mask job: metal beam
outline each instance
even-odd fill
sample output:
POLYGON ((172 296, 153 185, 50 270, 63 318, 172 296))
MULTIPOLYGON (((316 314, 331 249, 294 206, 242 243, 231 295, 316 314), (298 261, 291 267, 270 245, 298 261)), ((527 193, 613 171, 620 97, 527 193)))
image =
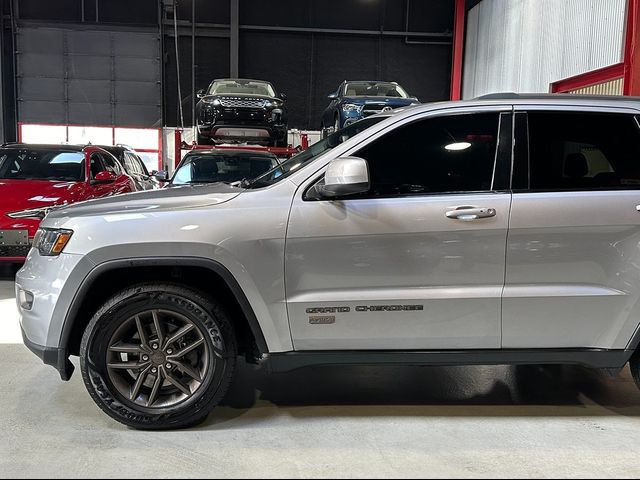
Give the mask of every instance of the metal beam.
MULTIPOLYGON (((258 31, 271 32, 294 33, 328 34, 341 35, 377 36, 390 37, 405 37, 431 39, 438 40, 442 43, 451 44, 453 37, 453 33, 449 32, 426 32, 404 31, 390 31, 351 29, 314 28, 302 27, 274 26, 251 25, 238 25, 239 31, 258 31)), ((195 28, 215 33, 213 36, 224 36, 229 37, 231 34, 231 24, 224 24, 197 22, 195 28)), ((180 21, 178 23, 179 27, 186 27, 190 29, 191 26, 190 22, 180 21)), ((185 34, 190 34, 190 30, 188 33, 185 29, 185 34)), ((229 0, 233 2, 237 0, 229 0)), ((181 30, 180 35, 183 34, 181 30)))
POLYGON ((240 29, 239 18, 239 0, 230 0, 230 13, 231 11, 230 20, 231 21, 230 28, 230 78, 237 78, 239 75, 239 33, 240 29))

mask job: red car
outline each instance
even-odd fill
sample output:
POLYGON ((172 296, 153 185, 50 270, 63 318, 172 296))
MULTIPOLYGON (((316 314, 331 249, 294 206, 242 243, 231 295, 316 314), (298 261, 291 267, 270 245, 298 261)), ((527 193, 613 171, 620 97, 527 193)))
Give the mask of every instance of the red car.
POLYGON ((0 147, 0 262, 12 262, 19 263, 24 261, 39 225, 41 221, 51 208, 75 202, 136 191, 135 184, 115 158, 103 149, 92 146, 8 144, 0 147))

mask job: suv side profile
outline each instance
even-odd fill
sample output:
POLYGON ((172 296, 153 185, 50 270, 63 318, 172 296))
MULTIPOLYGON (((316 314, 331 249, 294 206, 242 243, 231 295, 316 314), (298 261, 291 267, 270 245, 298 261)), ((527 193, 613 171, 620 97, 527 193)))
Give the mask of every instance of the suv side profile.
POLYGON ((224 396, 235 373, 238 354, 267 365, 273 372, 326 364, 490 365, 495 364, 575 364, 619 371, 629 362, 635 381, 640 382, 640 302, 640 99, 561 96, 513 96, 424 105, 361 120, 330 136, 257 178, 238 186, 218 184, 187 189, 135 193, 126 200, 104 199, 53 211, 46 218, 24 268, 17 274, 16 289, 26 345, 68 379, 74 370, 68 356, 79 355, 84 383, 100 409, 118 421, 140 429, 177 428, 201 423, 224 396))

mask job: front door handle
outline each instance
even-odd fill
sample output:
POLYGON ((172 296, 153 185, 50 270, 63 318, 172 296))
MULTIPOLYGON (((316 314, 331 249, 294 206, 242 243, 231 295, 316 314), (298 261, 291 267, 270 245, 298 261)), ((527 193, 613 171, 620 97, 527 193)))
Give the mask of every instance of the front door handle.
POLYGON ((472 221, 484 218, 487 218, 496 216, 496 210, 492 208, 479 207, 473 206, 460 206, 446 212, 446 217, 452 219, 464 221, 472 221))

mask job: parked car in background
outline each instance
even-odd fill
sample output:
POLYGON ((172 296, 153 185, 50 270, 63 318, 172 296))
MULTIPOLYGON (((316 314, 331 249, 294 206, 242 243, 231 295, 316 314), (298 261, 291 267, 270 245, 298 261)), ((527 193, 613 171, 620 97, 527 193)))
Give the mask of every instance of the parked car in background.
POLYGON ((141 158, 137 154, 135 150, 125 145, 119 145, 115 146, 99 146, 113 155, 120 163, 128 175, 131 176, 136 184, 137 190, 152 190, 160 187, 160 183, 154 176, 150 175, 146 166, 141 158))
POLYGON ((0 147, 0 262, 23 262, 29 250, 41 221, 52 208, 81 201, 136 191, 135 183, 113 156, 101 148, 92 146, 10 144, 0 147))
POLYGON ((271 83, 259 80, 239 79, 220 79, 213 81, 207 89, 198 91, 199 100, 196 110, 199 144, 217 143, 230 141, 254 143, 283 147, 288 145, 288 118, 285 94, 277 92, 271 83))
POLYGON ((409 95, 405 89, 395 82, 365 81, 344 81, 337 90, 328 97, 331 101, 322 116, 321 128, 324 132, 328 128, 338 130, 368 116, 419 103, 418 99, 409 95))
MULTIPOLYGON (((218 149, 194 151, 187 154, 180 163, 173 176, 166 187, 174 187, 221 182, 230 184, 256 178, 279 165, 278 157, 270 152, 218 149)), ((159 178, 167 178, 165 172, 159 172, 159 178)))

